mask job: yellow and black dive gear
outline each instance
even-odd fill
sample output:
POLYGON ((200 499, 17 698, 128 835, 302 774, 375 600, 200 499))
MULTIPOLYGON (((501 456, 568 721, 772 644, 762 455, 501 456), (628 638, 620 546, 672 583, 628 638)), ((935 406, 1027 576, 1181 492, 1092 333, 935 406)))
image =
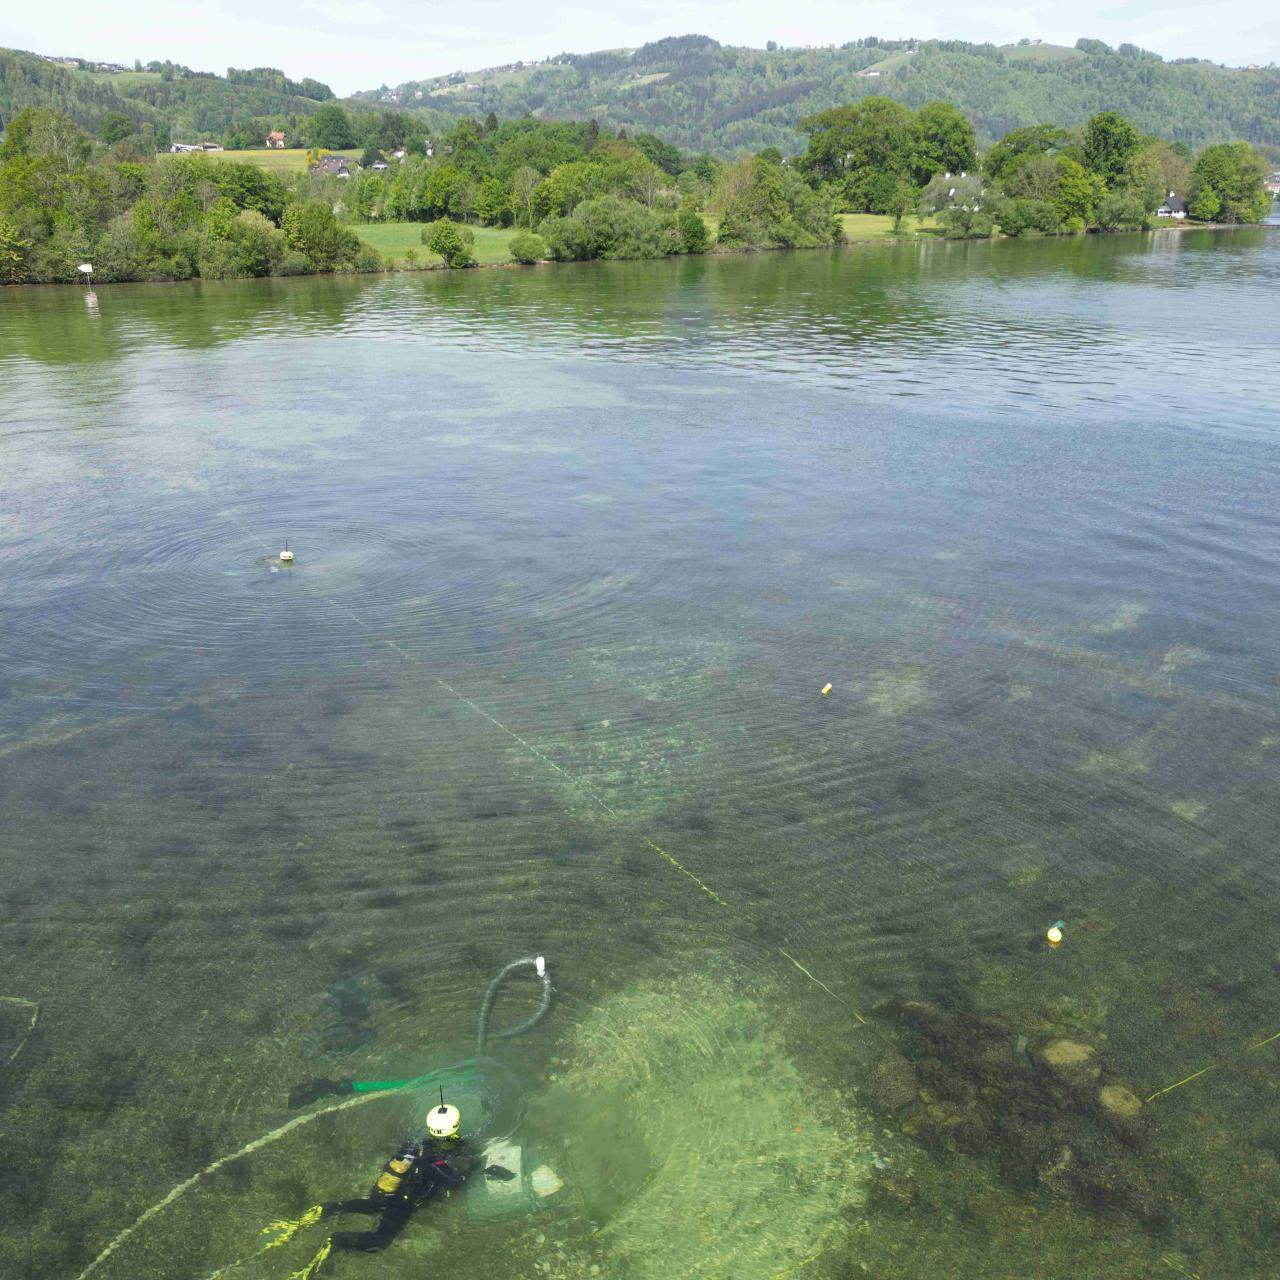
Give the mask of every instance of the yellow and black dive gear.
POLYGON ((405 1178, 412 1170, 418 1158, 416 1151, 406 1150, 394 1156, 386 1162, 381 1173, 377 1179, 375 1185, 377 1191, 387 1195, 395 1195, 400 1189, 405 1178))

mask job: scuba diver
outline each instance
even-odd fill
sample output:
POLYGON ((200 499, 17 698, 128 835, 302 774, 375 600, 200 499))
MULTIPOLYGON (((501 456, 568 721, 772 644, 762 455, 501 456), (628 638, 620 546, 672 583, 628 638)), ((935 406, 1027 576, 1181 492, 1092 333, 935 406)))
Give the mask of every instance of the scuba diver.
MULTIPOLYGON (((281 1220, 267 1225, 275 1238, 263 1248, 271 1249, 291 1241, 298 1231, 342 1212, 375 1215, 380 1219, 372 1230, 334 1232, 308 1265, 289 1280, 311 1280, 333 1251, 381 1252, 399 1235, 417 1208, 442 1192, 447 1196, 464 1186, 483 1159, 461 1135, 461 1116, 457 1107, 446 1103, 442 1086, 439 1105, 428 1113, 425 1134, 407 1138, 386 1163, 367 1196, 314 1205, 296 1220, 281 1220)), ((487 988, 478 1017, 476 1061, 483 1056, 487 1039, 509 1039, 526 1033, 544 1016, 551 1001, 552 985, 543 955, 516 960, 505 966, 487 988), (487 1023, 497 992, 514 972, 531 967, 541 985, 541 999, 535 1012, 517 1025, 490 1033, 487 1023)), ((419 1088, 436 1073, 409 1079, 389 1080, 315 1079, 292 1088, 287 1102, 291 1108, 305 1106, 328 1094, 367 1094, 419 1088)), ((493 1163, 482 1171, 486 1178, 509 1182, 521 1175, 493 1163)))
MULTIPOLYGON (((463 1187, 480 1161, 468 1140, 461 1137, 461 1116, 457 1107, 445 1103, 442 1089, 440 1103, 428 1114, 425 1137, 403 1141, 394 1155, 386 1161, 368 1196, 320 1204, 313 1221, 344 1213, 380 1215, 378 1225, 370 1231, 342 1231, 333 1233, 321 1254, 337 1251, 377 1252, 386 1248, 404 1228, 416 1209, 441 1192, 448 1194, 463 1187)), ((296 1106, 331 1092, 355 1092, 354 1082, 315 1080, 292 1090, 289 1105, 296 1106)), ((483 1170, 485 1177, 508 1182, 518 1175, 494 1163, 483 1170)))
MULTIPOLYGON (((442 1095, 441 1105, 430 1112, 425 1139, 407 1142, 387 1161, 367 1197, 323 1203, 321 1218, 340 1213, 381 1214, 376 1229, 363 1232, 336 1232, 330 1237, 333 1250, 381 1251, 386 1248, 405 1226, 415 1209, 443 1190, 446 1194, 462 1188, 479 1160, 468 1142, 460 1137, 461 1116, 458 1108, 444 1103, 442 1095)), ((517 1175, 496 1164, 484 1169, 485 1176, 508 1181, 517 1175)))

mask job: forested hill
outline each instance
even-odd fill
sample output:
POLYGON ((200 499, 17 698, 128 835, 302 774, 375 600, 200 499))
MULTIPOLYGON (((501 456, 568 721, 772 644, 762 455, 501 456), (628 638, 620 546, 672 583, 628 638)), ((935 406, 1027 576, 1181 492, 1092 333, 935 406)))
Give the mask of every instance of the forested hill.
POLYGON ((242 128, 249 140, 239 145, 261 145, 261 124, 272 121, 272 127, 289 128, 335 97, 327 85, 308 78, 296 83, 274 68, 229 69, 225 77, 197 71, 169 62, 153 62, 133 70, 101 70, 102 65, 78 59, 55 60, 24 52, 0 49, 0 127, 26 106, 55 107, 67 112, 79 126, 96 135, 106 116, 120 112, 137 126, 149 126, 158 143, 167 146, 169 140, 221 139, 242 128))
MULTIPOLYGON (((1114 51, 1100 41, 1080 40, 1076 48, 1030 44, 1000 47, 949 41, 854 41, 839 47, 762 50, 725 46, 700 35, 659 40, 634 51, 608 51, 442 77, 356 94, 347 104, 362 112, 408 109, 434 130, 453 116, 595 119, 602 128, 656 133, 683 150, 728 155, 775 146, 788 155, 800 147, 796 124, 812 113, 875 94, 897 99, 914 110, 933 99, 953 102, 974 124, 983 147, 1015 128, 1033 124, 1080 125, 1099 110, 1117 110, 1146 132, 1196 147, 1241 138, 1280 156, 1280 68, 1226 69, 1203 60, 1168 61, 1127 44, 1114 51)), ((129 70, 0 49, 0 127, 25 106, 57 106, 94 135, 108 116, 119 112, 154 134, 157 144, 211 139, 242 147, 259 145, 265 126, 298 136, 300 123, 334 96, 328 86, 312 78, 294 82, 274 68, 230 69, 224 77, 164 61, 129 70)))
POLYGON ((873 94, 891 97, 914 109, 936 98, 952 102, 974 122, 983 147, 1015 128, 1034 124, 1081 125, 1098 110, 1118 110, 1145 131, 1195 146, 1240 138, 1265 147, 1280 147, 1280 69, 1226 69, 1205 61, 1164 62, 1159 56, 1126 44, 1114 51, 1100 41, 1081 40, 1076 48, 1031 44, 999 47, 951 41, 854 41, 839 47, 765 50, 724 46, 704 36, 663 39, 633 51, 608 51, 420 81, 357 95, 375 103, 442 110, 457 115, 519 116, 528 112, 551 118, 595 118, 602 128, 653 131, 687 151, 726 154, 775 146, 788 153, 798 149, 797 121, 815 112, 873 94))

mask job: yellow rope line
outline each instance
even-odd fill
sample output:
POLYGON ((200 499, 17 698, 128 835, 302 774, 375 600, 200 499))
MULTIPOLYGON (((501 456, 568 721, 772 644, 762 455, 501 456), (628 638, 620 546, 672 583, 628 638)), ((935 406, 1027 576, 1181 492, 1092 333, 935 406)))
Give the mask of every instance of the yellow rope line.
POLYGON ((1198 1078, 1231 1062, 1247 1053, 1261 1048, 1280 1039, 1280 1030, 1252 1044, 1246 1046, 1233 1057, 1220 1059, 1176 1082, 1154 1092, 1146 1098, 1144 1102, 1149 1103, 1198 1078))
POLYGON ((32 1010, 27 1031, 5 1061, 5 1067, 13 1063, 34 1033, 39 1018, 40 1006, 37 1002, 25 998, 13 996, 0 996, 0 1002, 13 1004, 21 1008, 26 1008, 32 1010))
POLYGON ((406 1091, 410 1085, 358 1095, 352 1098, 297 1117, 236 1150, 213 1161, 173 1188, 166 1196, 142 1213, 132 1224, 120 1231, 80 1274, 76 1280, 85 1280, 144 1224, 178 1199, 204 1178, 231 1162, 251 1154, 281 1138, 293 1130, 322 1116, 393 1096, 406 1091))
MULTIPOLYGON (((622 816, 589 784, 569 772, 537 746, 504 723, 437 673, 430 671, 431 678, 453 698, 465 705, 515 742, 524 750, 539 760, 611 817, 619 820, 622 816)), ((734 914, 738 914, 720 894, 670 853, 647 836, 642 836, 643 842, 720 907, 734 914)), ((852 1007, 780 946, 777 951, 812 983, 847 1007, 852 1007)), ((342 612, 364 631, 370 630, 367 623, 347 605, 327 594, 321 598, 334 609, 342 612)), ((381 642, 411 665, 426 667, 426 663, 406 650, 394 638, 383 637, 381 642)), ((251 537, 270 552, 264 540, 243 527, 231 512, 222 512, 223 516, 236 526, 244 536, 251 537)), ((855 1009, 854 1015, 862 1026, 870 1025, 855 1009)))
POLYGON ((1148 1103, 1206 1074, 1222 1064, 1214 1063, 1176 1082, 1149 1095, 1145 1100, 1148 1103))
MULTIPOLYGON (((172 1203, 203 1178, 230 1162, 251 1153, 283 1136, 291 1130, 320 1116, 400 1092, 395 1089, 357 1097, 296 1118, 236 1151, 211 1163, 177 1186, 114 1237, 75 1280, 85 1280, 141 1226, 172 1203)), ((432 677, 440 687, 504 733, 613 817, 620 818, 618 812, 591 787, 570 773, 539 748, 506 725, 439 675, 432 673, 432 677)), ((713 889, 664 849, 646 836, 644 842, 722 908, 732 912, 733 908, 713 889)), ((813 983, 847 1007, 848 1003, 779 946, 777 951, 813 983)), ((426 666, 393 639, 384 638, 383 643, 412 665, 426 666)), ((333 598, 325 596, 326 604, 345 613, 363 630, 369 630, 364 621, 349 608, 333 598)), ((309 1276, 324 1258, 318 1256, 311 1265, 309 1276)), ((857 1011, 852 1010, 860 1024, 869 1025, 857 1011)))
MULTIPOLYGON (((451 696, 472 710, 557 774, 611 817, 622 819, 617 810, 589 784, 569 772, 537 746, 494 716, 485 708, 437 674, 431 673, 432 679, 451 696)), ((669 865, 696 885, 698 889, 724 910, 739 914, 720 894, 668 851, 647 836, 641 836, 644 844, 664 859, 669 865)), ((776 951, 812 983, 847 1007, 853 1007, 784 949, 777 946, 776 951)), ((409 663, 425 667, 424 662, 407 651, 394 639, 384 638, 383 643, 409 663)), ((368 629, 364 621, 348 607, 331 597, 323 597, 331 606, 344 612, 362 629, 368 629)), ((870 1025, 856 1010, 851 1011, 862 1026, 870 1025)))
MULTIPOLYGON (((85 1280, 139 1228, 206 1176, 228 1163, 251 1153, 283 1136, 291 1130, 320 1116, 395 1094, 400 1090, 387 1090, 361 1096, 294 1119, 229 1155, 219 1158, 181 1183, 114 1237, 75 1280, 85 1280)), ((620 818, 618 812, 588 784, 570 773, 534 744, 506 725, 438 674, 431 673, 436 683, 454 698, 467 706, 542 762, 614 818, 620 818)), ((733 908, 710 886, 649 837, 643 836, 644 842, 722 908, 732 912, 733 908)), ((845 1006, 853 1007, 780 946, 777 951, 810 981, 845 1006)), ((289 1280, 309 1280, 328 1255, 331 1245, 327 1244, 304 1270, 291 1276, 289 1280)), ((346 614, 363 630, 368 630, 367 624, 347 606, 330 596, 324 596, 325 603, 346 614)), ((392 638, 383 638, 383 643, 410 664, 426 666, 392 638)), ((851 1010, 859 1023, 868 1027, 867 1021, 855 1010, 851 1010)), ((255 540, 265 547, 265 542, 255 536, 255 540)))

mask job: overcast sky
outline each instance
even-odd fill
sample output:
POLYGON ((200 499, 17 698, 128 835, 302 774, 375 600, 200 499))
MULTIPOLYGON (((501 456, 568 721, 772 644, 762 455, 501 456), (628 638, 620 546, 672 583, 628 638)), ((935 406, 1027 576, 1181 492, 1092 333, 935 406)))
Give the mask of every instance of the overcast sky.
POLYGON ((840 43, 860 36, 949 38, 1006 43, 1026 36, 1069 45, 1085 35, 1116 45, 1127 40, 1170 57, 1198 56, 1233 65, 1280 61, 1280 6, 1272 0, 1171 0, 1084 0, 1075 6, 1046 0, 981 0, 966 9, 949 0, 918 0, 909 6, 872 0, 855 5, 837 0, 790 0, 782 9, 746 0, 621 0, 611 7, 577 0, 473 0, 455 5, 408 0, 300 0, 286 4, 249 0, 136 0, 128 5, 79 0, 10 1, 0 16, 0 46, 123 62, 169 58, 197 69, 224 73, 227 67, 277 66, 296 79, 309 74, 343 94, 443 73, 556 54, 636 45, 666 36, 697 32, 727 43, 761 46, 771 38, 784 45, 840 43))

